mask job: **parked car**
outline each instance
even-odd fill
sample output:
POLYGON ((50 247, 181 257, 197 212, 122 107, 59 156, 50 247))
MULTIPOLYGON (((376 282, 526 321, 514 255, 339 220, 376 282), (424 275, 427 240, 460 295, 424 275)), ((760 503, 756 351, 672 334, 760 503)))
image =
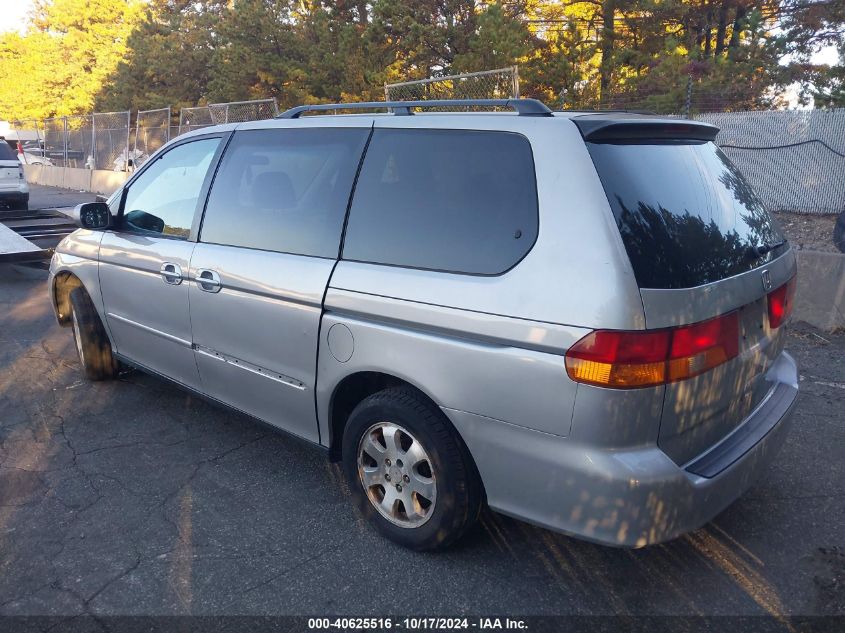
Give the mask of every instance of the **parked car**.
POLYGON ((24 164, 43 165, 53 165, 52 161, 44 155, 43 150, 39 148, 38 143, 29 141, 22 143, 21 148, 24 152, 18 152, 18 142, 6 139, 2 139, 12 150, 19 161, 24 164))
POLYGON ((46 156, 43 141, 27 141, 22 144, 23 153, 18 153, 18 157, 21 162, 25 164, 51 166, 53 165, 52 160, 46 156))
POLYGON ((30 153, 25 152, 17 155, 20 162, 23 164, 35 165, 52 166, 53 164, 52 160, 44 156, 30 154, 30 153))
POLYGON ((5 142, 0 142, 0 205, 6 206, 12 209, 28 209, 29 197, 29 187, 25 179, 23 169, 16 152, 5 142))
POLYGON ((637 547, 664 541, 703 525, 739 496, 775 457, 784 439, 798 390, 796 364, 784 350, 784 329, 792 307, 796 268, 794 252, 745 180, 713 143, 718 128, 703 123, 623 113, 552 112, 534 100, 301 106, 268 121, 223 125, 179 136, 153 155, 107 203, 88 203, 77 208, 81 229, 61 242, 51 263, 50 294, 59 322, 72 327, 80 362, 90 380, 113 379, 122 363, 149 371, 307 441, 343 463, 355 503, 384 535, 414 550, 443 548, 468 531, 485 503, 496 511, 598 543, 637 547), (413 109, 456 105, 512 107, 516 112, 414 114, 413 109), (337 108, 393 108, 389 114, 299 116, 337 108))

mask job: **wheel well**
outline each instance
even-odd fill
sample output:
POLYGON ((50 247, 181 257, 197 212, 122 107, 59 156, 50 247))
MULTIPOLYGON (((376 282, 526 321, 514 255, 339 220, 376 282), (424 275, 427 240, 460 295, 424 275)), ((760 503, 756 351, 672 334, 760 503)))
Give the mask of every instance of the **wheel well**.
POLYGON ((69 295, 72 290, 83 285, 79 278, 68 272, 62 272, 57 274, 54 280, 53 299, 56 309, 57 318, 60 324, 65 325, 70 322, 71 309, 69 295))
POLYGON ((400 386, 407 386, 415 390, 425 399, 431 401, 426 394, 410 383, 406 381, 391 375, 377 372, 359 372, 343 379, 335 389, 330 406, 330 458, 334 461, 340 461, 343 432, 349 416, 357 405, 367 397, 386 388, 400 386))

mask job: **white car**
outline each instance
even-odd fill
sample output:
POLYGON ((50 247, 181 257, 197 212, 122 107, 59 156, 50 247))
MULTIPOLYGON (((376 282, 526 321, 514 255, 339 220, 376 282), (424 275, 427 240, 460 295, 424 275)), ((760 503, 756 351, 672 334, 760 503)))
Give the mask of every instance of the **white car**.
POLYGON ((46 157, 25 152, 22 154, 17 154, 18 160, 23 164, 34 165, 53 166, 52 160, 46 157))
POLYGON ((23 149, 22 153, 18 153, 18 158, 22 164, 52 166, 53 164, 52 160, 45 156, 44 148, 42 143, 31 142, 23 143, 23 149))
POLYGON ((0 142, 0 205, 7 206, 12 209, 28 209, 29 197, 29 188, 24 176, 23 168, 15 151, 5 142, 0 142))

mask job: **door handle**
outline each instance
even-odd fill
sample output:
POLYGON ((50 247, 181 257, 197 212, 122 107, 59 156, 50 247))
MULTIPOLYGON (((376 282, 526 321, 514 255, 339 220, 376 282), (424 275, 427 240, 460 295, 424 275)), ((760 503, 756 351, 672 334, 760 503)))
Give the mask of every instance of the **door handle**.
POLYGON ((169 262, 165 262, 161 264, 160 273, 165 283, 173 285, 180 285, 183 280, 182 271, 179 265, 169 262))
POLYGON ((212 293, 216 293, 220 291, 222 286, 218 273, 212 270, 206 269, 198 269, 195 280, 200 289, 206 292, 212 293))

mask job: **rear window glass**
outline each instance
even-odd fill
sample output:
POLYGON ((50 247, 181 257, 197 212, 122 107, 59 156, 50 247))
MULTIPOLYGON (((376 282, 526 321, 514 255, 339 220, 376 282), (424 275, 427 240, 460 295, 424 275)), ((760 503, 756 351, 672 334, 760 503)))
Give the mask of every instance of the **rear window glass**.
POLYGON ((741 273, 764 264, 782 252, 782 247, 761 256, 754 252, 755 247, 769 246, 782 242, 784 238, 775 222, 739 172, 712 142, 668 142, 659 144, 641 144, 587 143, 607 195, 639 285, 643 288, 687 288, 709 283, 741 273))
POLYGON ((499 274, 514 266, 531 248, 537 236, 538 218, 536 184, 531 147, 526 138, 514 133, 453 130, 382 130, 374 131, 356 187, 344 243, 343 258, 352 260, 417 268, 473 274, 499 274))
POLYGON ((0 141, 0 160, 17 160, 17 153, 4 141, 0 141))

